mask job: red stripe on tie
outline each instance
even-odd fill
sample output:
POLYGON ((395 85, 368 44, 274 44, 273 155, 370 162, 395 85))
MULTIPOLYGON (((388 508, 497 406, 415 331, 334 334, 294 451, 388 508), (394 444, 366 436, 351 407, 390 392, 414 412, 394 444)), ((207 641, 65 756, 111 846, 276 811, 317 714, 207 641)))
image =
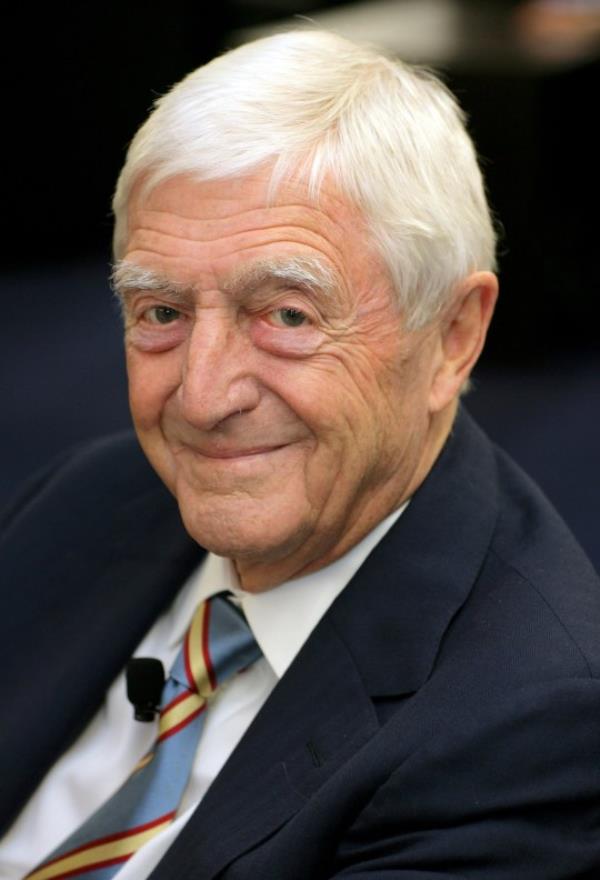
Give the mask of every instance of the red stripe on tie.
POLYGON ((53 877, 52 880, 66 880, 69 878, 82 875, 96 869, 99 869, 110 866, 123 863, 129 860, 134 853, 128 855, 98 862, 92 863, 86 866, 67 871, 53 877))
MULTIPOLYGON (((95 846, 102 845, 123 839, 146 831, 168 820, 172 820, 176 814, 176 809, 154 820, 127 830, 123 832, 119 832, 102 838, 98 838, 72 850, 64 852, 48 862, 44 862, 34 870, 37 871, 46 868, 66 858, 83 852, 95 846)), ((88 870, 87 866, 85 869, 80 868, 76 870, 88 870)), ((69 876, 68 873, 60 876, 69 876)))
POLYGON ((185 727, 201 714, 206 709, 207 705, 205 702, 203 705, 184 719, 178 724, 170 728, 158 737, 157 744, 165 740, 181 730, 185 727))
POLYGON ((190 651, 189 647, 190 637, 190 631, 189 629, 185 636, 184 653, 184 665, 189 687, 193 689, 196 693, 198 689, 192 672, 189 655, 190 651))
POLYGON ((216 677, 209 650, 209 625, 211 613, 211 603, 207 604, 206 614, 203 621, 202 648, 207 673, 212 691, 216 690, 217 684, 216 677))

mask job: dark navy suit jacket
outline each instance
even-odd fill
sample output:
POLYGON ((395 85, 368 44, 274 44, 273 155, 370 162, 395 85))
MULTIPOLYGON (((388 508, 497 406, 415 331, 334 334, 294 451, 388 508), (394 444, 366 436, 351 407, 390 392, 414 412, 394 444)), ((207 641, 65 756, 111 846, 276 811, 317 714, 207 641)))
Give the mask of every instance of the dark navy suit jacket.
MULTIPOLYGON (((262 709, 193 816, 154 873, 153 880, 301 880, 338 877, 390 880, 598 878, 600 867, 600 588, 596 575, 559 517, 532 483, 462 413, 436 465, 406 511, 328 611, 262 709)), ((8 515, 1 555, 3 584, 0 629, 3 718, 0 728, 0 817, 6 829, 45 772, 96 712, 105 692, 153 621, 169 603, 202 552, 184 533, 175 504, 146 463, 132 436, 124 435, 90 445, 35 481, 8 515)))

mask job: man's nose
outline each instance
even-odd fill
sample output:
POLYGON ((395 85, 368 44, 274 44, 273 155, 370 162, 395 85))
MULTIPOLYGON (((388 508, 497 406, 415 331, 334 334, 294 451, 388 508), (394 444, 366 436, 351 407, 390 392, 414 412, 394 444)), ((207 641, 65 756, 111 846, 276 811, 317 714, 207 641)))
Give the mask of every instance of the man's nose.
POLYGON ((254 409, 260 400, 258 379, 252 374, 253 354, 252 344, 233 316, 220 309, 207 309, 197 317, 188 340, 186 355, 183 362, 181 383, 179 391, 182 415, 189 423, 202 430, 211 430, 230 416, 254 409))

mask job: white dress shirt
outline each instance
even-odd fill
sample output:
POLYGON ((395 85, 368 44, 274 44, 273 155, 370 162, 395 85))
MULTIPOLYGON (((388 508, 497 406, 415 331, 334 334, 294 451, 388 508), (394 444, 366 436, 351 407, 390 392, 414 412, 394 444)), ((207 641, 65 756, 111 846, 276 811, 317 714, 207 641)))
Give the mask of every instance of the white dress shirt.
MULTIPOLYGON (((232 562, 210 553, 187 581, 167 612, 156 621, 133 655, 159 657, 167 671, 174 662, 198 602, 224 590, 230 590, 242 608, 264 655, 248 669, 220 688, 208 711, 189 782, 174 822, 131 857, 118 872, 118 880, 145 880, 176 838, 276 684, 328 608, 373 549, 404 510, 408 502, 384 520, 346 555, 322 570, 292 580, 266 592, 254 594, 241 590, 232 562)), ((70 749, 53 765, 0 844, 0 877, 4 880, 20 880, 80 825, 123 784, 131 770, 153 745, 158 722, 142 723, 133 720, 133 710, 126 697, 124 670, 108 691, 102 707, 70 749)))

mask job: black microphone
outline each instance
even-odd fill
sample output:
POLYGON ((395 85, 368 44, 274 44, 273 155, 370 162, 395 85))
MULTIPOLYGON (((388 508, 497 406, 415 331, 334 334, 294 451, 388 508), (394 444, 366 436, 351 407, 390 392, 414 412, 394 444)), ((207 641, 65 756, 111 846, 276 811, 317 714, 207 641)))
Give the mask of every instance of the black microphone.
POLYGON ((155 658, 133 658, 127 663, 126 672, 127 696, 134 708, 134 719, 143 722, 151 722, 158 711, 163 687, 165 682, 164 668, 162 662, 155 658))

